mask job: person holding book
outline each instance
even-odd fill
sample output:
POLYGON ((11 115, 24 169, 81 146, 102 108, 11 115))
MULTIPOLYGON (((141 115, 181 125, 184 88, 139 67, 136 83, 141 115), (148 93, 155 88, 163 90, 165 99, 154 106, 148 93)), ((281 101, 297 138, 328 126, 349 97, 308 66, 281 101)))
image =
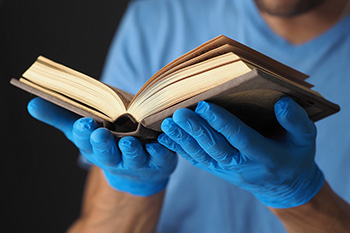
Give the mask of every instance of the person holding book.
POLYGON ((350 178, 348 168, 350 162, 349 129, 350 107, 348 90, 350 79, 346 75, 350 73, 350 29, 349 0, 216 0, 136 0, 131 2, 111 47, 102 78, 105 82, 134 94, 150 76, 170 61, 192 48, 219 34, 225 34, 295 68, 311 75, 311 79, 321 93, 340 105, 342 109, 339 113, 315 124, 309 120, 304 110, 289 97, 282 98, 275 105, 276 118, 284 130, 275 138, 266 138, 226 110, 207 102, 200 102, 195 110, 180 109, 162 123, 163 134, 159 135, 159 143, 143 144, 133 137, 125 137, 116 142, 110 132, 88 118, 81 119, 76 115, 41 99, 35 99, 28 104, 29 112, 38 119, 62 130, 79 148, 82 155, 95 165, 91 168, 85 193, 81 218, 70 228, 69 232, 154 232, 215 232, 350 232, 350 178), (179 159, 172 151, 179 153, 179 159))

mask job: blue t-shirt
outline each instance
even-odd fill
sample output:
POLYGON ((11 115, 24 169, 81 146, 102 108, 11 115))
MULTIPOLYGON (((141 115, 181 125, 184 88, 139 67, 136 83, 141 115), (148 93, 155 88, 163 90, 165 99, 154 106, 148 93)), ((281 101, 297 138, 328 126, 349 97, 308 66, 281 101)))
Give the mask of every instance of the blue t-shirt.
MULTIPOLYGON (((318 131, 316 161, 333 189, 348 202, 350 201, 350 67, 350 17, 346 16, 329 30, 316 38, 304 44, 295 46, 275 34, 260 16, 253 0, 138 0, 130 3, 123 20, 110 49, 102 79, 107 83, 135 94, 151 75, 177 57, 219 34, 224 34, 303 72, 312 76, 307 80, 316 85, 314 89, 332 101, 340 105, 342 109, 340 113, 316 123, 318 131)), ((157 232, 172 233, 195 233, 233 232, 256 233, 286 232, 279 220, 251 194, 191 165, 181 158, 177 167, 170 179, 157 232)))

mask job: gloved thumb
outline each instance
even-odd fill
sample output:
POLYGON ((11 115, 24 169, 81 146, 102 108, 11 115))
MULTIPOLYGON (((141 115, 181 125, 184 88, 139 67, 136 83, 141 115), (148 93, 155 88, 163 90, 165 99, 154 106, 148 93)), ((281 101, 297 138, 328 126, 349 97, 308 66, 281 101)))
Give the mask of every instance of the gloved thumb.
POLYGON ((305 145, 310 144, 310 142, 315 140, 316 134, 316 129, 315 125, 309 118, 307 114, 304 109, 289 97, 284 97, 278 101, 275 105, 275 114, 278 121, 283 128, 287 131, 290 138, 294 144, 301 146, 305 145))
POLYGON ((41 98, 38 97, 31 100, 28 104, 27 108, 29 113, 35 118, 62 131, 66 135, 68 139, 72 140, 72 133, 71 135, 73 125, 75 121, 79 118, 79 116, 67 110, 60 107, 41 98))

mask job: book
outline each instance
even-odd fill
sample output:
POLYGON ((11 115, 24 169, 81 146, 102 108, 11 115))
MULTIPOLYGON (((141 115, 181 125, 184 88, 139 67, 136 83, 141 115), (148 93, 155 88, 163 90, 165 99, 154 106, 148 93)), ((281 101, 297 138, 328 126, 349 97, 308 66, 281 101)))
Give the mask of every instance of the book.
POLYGON ((43 98, 84 117, 91 117, 101 123, 117 137, 128 136, 135 136, 143 140, 155 139, 161 131, 161 122, 167 117, 171 116, 176 109, 187 107, 194 108, 199 101, 205 100, 223 107, 234 114, 247 124, 263 134, 268 135, 279 127, 274 112, 274 105, 281 97, 290 96, 305 109, 310 119, 316 121, 335 113, 340 110, 339 106, 329 101, 312 89, 313 85, 305 81, 308 76, 258 52, 230 38, 220 35, 181 56, 164 67, 151 77, 134 96, 116 87, 109 86, 84 74, 40 56, 23 74, 19 79, 13 78, 10 82, 17 87, 43 98))

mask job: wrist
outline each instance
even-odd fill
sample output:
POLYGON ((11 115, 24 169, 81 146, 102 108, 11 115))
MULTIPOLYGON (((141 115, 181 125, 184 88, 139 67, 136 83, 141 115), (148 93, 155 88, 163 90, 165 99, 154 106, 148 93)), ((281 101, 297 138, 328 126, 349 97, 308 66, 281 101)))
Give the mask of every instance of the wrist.
POLYGON ((133 232, 136 233, 149 233, 154 232, 156 228, 164 197, 164 191, 147 197, 136 196, 125 192, 120 192, 109 185, 102 172, 99 168, 93 166, 89 173, 83 200, 83 208, 81 213, 82 215, 70 229, 68 232, 84 233, 95 232, 102 232, 109 233, 116 232, 116 228, 121 233, 133 232))
POLYGON ((308 202, 320 191, 324 184, 324 176, 322 172, 315 163, 309 168, 305 168, 305 172, 301 173, 291 182, 290 180, 286 179, 286 183, 281 183, 278 188, 269 190, 268 191, 255 196, 265 205, 269 207, 276 208, 287 208, 296 207, 304 204, 308 202))
POLYGON ((335 194, 326 181, 325 181, 320 191, 308 202, 300 206, 289 208, 275 208, 269 207, 270 210, 282 221, 288 232, 292 233, 296 232, 300 233, 307 232, 317 232, 321 233, 332 232, 346 233, 350 227, 350 205, 347 203, 336 194, 335 194))
POLYGON ((128 178, 121 176, 114 175, 104 171, 104 175, 109 185, 113 188, 119 191, 129 193, 134 195, 139 196, 147 197, 158 193, 162 191, 166 188, 169 178, 161 179, 163 180, 147 181, 143 181, 139 179, 135 178, 134 179, 128 178))

